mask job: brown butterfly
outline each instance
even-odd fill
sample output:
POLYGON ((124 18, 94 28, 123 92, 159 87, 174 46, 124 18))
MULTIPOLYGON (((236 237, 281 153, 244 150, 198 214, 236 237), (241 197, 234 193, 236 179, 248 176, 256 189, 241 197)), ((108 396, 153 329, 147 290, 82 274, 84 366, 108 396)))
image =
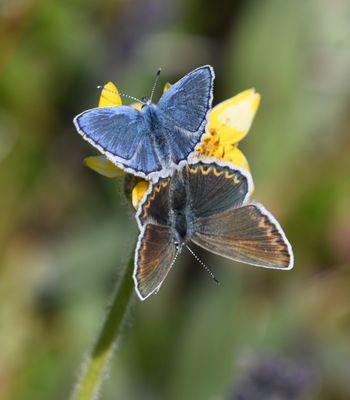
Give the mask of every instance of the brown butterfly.
POLYGON ((240 168, 220 162, 199 161, 184 164, 174 171, 170 177, 159 178, 157 182, 151 184, 138 209, 137 216, 140 232, 135 254, 135 262, 134 279, 137 293, 142 301, 159 289, 182 249, 191 241, 211 252, 233 260, 262 267, 287 270, 293 267, 294 259, 291 246, 278 222, 261 204, 248 201, 253 187, 251 175, 240 168))

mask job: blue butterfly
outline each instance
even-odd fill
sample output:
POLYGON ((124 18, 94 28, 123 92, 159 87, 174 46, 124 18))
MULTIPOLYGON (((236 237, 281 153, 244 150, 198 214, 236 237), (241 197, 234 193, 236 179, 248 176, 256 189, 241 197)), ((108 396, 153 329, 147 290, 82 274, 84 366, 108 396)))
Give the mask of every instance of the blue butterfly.
POLYGON ((232 165, 203 159, 199 161, 184 164, 170 176, 161 178, 151 184, 139 206, 136 217, 139 225, 140 233, 135 253, 135 267, 133 276, 137 293, 142 300, 158 291, 180 252, 185 246, 201 262, 186 244, 190 241, 215 254, 237 261, 267 268, 288 270, 292 268, 294 262, 292 248, 278 222, 262 205, 248 201, 253 186, 250 174, 232 165))
POLYGON ((161 171, 162 176, 169 175, 171 169, 181 161, 186 160, 195 149, 205 131, 207 116, 212 104, 214 72, 211 66, 203 66, 189 73, 173 85, 162 95, 157 106, 149 100, 144 102, 141 112, 130 106, 121 106, 97 108, 85 111, 74 118, 74 123, 79 133, 90 143, 105 155, 112 162, 127 172, 138 176, 150 178, 161 171))

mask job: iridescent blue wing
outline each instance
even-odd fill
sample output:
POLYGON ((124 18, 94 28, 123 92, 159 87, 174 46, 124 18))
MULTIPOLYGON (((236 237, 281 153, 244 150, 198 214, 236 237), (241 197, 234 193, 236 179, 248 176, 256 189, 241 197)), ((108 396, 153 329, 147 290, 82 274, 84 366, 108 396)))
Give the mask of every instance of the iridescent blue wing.
POLYGON ((251 177, 249 173, 226 164, 210 163, 199 161, 188 165, 187 167, 183 169, 184 179, 188 187, 188 194, 192 212, 194 216, 205 217, 219 213, 226 210, 239 207, 247 201, 253 189, 253 185, 251 177))
POLYGON ((294 263, 294 259, 291 246, 279 224, 271 214, 261 204, 252 204, 203 217, 197 218, 194 224, 194 229, 195 233, 192 238, 193 242, 209 251, 224 257, 237 261, 263 267, 275 269, 291 269, 294 263))
POLYGON ((186 158, 194 149, 200 140, 205 128, 207 121, 207 116, 212 104, 214 72, 211 66, 203 66, 189 73, 173 85, 162 96, 158 104, 159 117, 162 125, 167 133, 167 137, 173 162, 176 163, 186 158))
POLYGON ((167 118, 176 126, 190 132, 194 133, 200 131, 204 126, 207 114, 211 106, 213 86, 214 74, 212 67, 208 66, 198 68, 186 75, 167 90, 162 96, 158 104, 159 109, 166 114, 167 118))
POLYGON ((137 175, 144 176, 161 169, 161 165, 157 156, 154 150, 148 125, 146 124, 142 113, 131 107, 121 106, 115 107, 101 107, 85 111, 74 118, 74 123, 79 133, 90 143, 104 154, 114 163, 128 172, 136 173, 137 175))
POLYGON ((175 239, 170 227, 153 224, 149 223, 142 227, 135 253, 135 267, 133 276, 135 284, 136 291, 141 300, 144 300, 153 293, 157 292, 165 279, 173 264, 176 257, 177 252, 175 244, 175 239))

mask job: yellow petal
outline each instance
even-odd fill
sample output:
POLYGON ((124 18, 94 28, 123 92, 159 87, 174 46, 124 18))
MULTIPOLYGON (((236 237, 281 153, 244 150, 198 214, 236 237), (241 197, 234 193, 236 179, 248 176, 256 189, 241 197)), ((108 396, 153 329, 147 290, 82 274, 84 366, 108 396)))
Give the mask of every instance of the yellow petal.
POLYGON ((214 138, 203 143, 200 146, 197 153, 198 157, 203 156, 209 157, 213 157, 223 161, 227 161, 232 163, 249 171, 249 165, 247 160, 243 153, 240 151, 236 145, 224 144, 220 144, 215 141, 215 135, 214 138))
POLYGON ((107 82, 109 83, 105 84, 101 92, 98 107, 103 107, 118 106, 122 105, 122 101, 119 93, 117 88, 116 87, 112 82, 107 82))
POLYGON ((226 146, 221 146, 218 148, 216 157, 223 161, 232 163, 234 165, 232 166, 237 166, 249 172, 250 172, 250 169, 249 164, 245 156, 241 150, 235 145, 234 146, 230 145, 224 145, 226 146), (220 154, 218 153, 221 152, 220 154))
POLYGON ((138 102, 135 102, 131 104, 131 107, 135 108, 136 110, 141 111, 142 109, 143 104, 142 104, 138 102))
POLYGON ((125 175, 125 172, 119 168, 110 161, 104 156, 100 156, 91 156, 84 159, 83 164, 87 167, 104 176, 109 178, 113 178, 120 177, 125 175))
POLYGON ((245 137, 249 130, 260 102, 260 95, 253 89, 249 89, 215 106, 210 113, 209 117, 208 132, 215 131, 219 135, 220 143, 230 144, 233 145, 235 144, 245 137))
POLYGON ((197 154, 209 157, 215 157, 220 158, 220 156, 222 152, 223 151, 219 149, 220 145, 220 142, 219 137, 216 130, 212 129, 211 130, 211 131, 204 135, 202 139, 201 143, 197 150, 197 154))
MULTIPOLYGON (((236 146, 230 146, 228 149, 228 146, 225 146, 225 154, 222 160, 230 162, 236 166, 240 167, 250 172, 250 168, 247 160, 242 151, 236 146)), ((253 183, 252 191, 253 193, 254 188, 254 184, 253 183)))
POLYGON ((227 161, 231 163, 248 171, 250 171, 249 165, 247 160, 242 151, 236 146, 224 146, 223 155, 220 159, 224 161, 227 161))
POLYGON ((139 204, 143 197, 149 186, 149 182, 147 181, 142 181, 138 183, 137 183, 133 189, 132 192, 132 203, 135 209, 137 209, 139 204))
POLYGON ((168 81, 164 86, 163 91, 164 94, 166 91, 170 89, 171 85, 168 81))

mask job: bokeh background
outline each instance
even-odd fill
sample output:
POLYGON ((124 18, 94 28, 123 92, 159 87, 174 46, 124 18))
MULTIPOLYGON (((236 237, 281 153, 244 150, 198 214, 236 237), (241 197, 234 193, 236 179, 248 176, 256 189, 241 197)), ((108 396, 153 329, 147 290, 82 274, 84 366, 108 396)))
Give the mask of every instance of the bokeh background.
POLYGON ((253 86, 262 96, 262 103, 250 133, 241 145, 250 163, 256 188, 254 196, 277 216, 295 250, 295 269, 288 272, 269 271, 230 262, 197 250, 222 283, 218 288, 192 257, 184 253, 168 277, 159 294, 142 303, 135 299, 112 363, 110 377, 103 388, 102 399, 249 399, 322 399, 350 399, 350 45, 350 1, 343 0, 280 1, 132 0, 1 0, 0 11, 0 398, 18 400, 67 399, 84 355, 91 346, 104 317, 109 298, 133 248, 137 232, 133 210, 123 194, 123 180, 105 178, 82 166, 83 157, 97 153, 74 130, 71 119, 79 112, 97 105, 99 93, 95 86, 113 80, 121 91, 138 97, 149 94, 157 67, 162 66, 161 82, 173 82, 197 66, 210 63, 216 70, 215 104, 253 86))

